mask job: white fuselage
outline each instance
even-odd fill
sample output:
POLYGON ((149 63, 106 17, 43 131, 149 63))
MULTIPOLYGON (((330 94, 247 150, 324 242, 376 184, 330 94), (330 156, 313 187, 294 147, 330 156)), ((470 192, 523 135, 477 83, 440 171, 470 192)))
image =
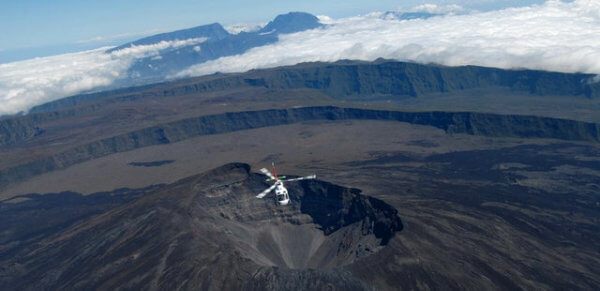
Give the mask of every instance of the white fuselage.
POLYGON ((283 184, 283 182, 281 181, 277 181, 276 184, 275 193, 277 198, 277 202, 281 205, 287 205, 289 202, 289 198, 288 191, 283 184))

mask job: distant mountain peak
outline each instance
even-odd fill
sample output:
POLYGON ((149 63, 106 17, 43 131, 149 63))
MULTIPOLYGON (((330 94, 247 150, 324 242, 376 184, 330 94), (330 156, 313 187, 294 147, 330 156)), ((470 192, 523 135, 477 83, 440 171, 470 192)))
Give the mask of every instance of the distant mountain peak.
POLYGON ((286 14, 279 15, 267 24, 250 29, 240 26, 230 32, 220 24, 216 23, 149 36, 111 49, 105 52, 109 53, 134 46, 142 46, 153 45, 163 42, 172 42, 170 46, 160 45, 147 48, 152 54, 142 56, 135 60, 128 70, 127 76, 117 81, 122 84, 140 84, 158 82, 171 75, 197 64, 227 56, 242 54, 250 49, 278 42, 280 34, 294 33, 316 28, 323 26, 317 17, 308 13, 300 12, 291 12, 286 14))
POLYGON ((290 12, 290 13, 279 15, 259 31, 261 33, 275 32, 278 33, 291 33, 317 28, 322 26, 317 17, 309 13, 301 12, 290 12))

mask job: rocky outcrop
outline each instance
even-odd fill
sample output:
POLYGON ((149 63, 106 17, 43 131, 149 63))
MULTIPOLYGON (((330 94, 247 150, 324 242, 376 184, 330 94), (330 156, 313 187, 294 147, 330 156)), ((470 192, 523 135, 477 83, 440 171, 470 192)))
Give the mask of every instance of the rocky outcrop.
POLYGON ((186 119, 142 129, 89 143, 63 152, 56 155, 4 170, 0 172, 0 188, 5 187, 11 183, 24 180, 43 173, 68 167, 75 164, 112 154, 149 146, 172 143, 203 135, 215 134, 316 120, 379 120, 409 123, 437 127, 449 133, 455 133, 499 137, 544 138, 581 141, 600 142, 600 125, 577 121, 530 116, 504 115, 464 112, 408 112, 343 108, 326 106, 227 113, 186 119))
POLYGON ((43 133, 45 131, 39 127, 35 121, 30 118, 24 117, 19 117, 15 118, 0 119, 0 146, 10 145, 25 141, 33 138, 43 133))
POLYGON ((0 217, 10 218, 13 224, 0 242, 0 288, 19 289, 102 289, 129 288, 133 289, 274 290, 335 289, 340 290, 369 289, 360 277, 344 268, 380 251, 403 227, 396 209, 380 200, 362 195, 358 190, 345 188, 317 180, 289 183, 291 205, 280 207, 271 196, 261 199, 253 197, 267 186, 265 176, 251 173, 248 165, 235 163, 167 185, 141 191, 122 191, 118 193, 102 193, 87 197, 64 193, 55 195, 29 196, 30 201, 8 204, 0 203, 0 217), (37 232, 18 231, 22 225, 37 224, 51 227, 39 227, 37 232), (45 209, 34 216, 30 215, 34 208, 45 209), (9 246, 10 255, 5 255, 3 246, 9 246), (68 203, 55 203, 68 198, 68 203))

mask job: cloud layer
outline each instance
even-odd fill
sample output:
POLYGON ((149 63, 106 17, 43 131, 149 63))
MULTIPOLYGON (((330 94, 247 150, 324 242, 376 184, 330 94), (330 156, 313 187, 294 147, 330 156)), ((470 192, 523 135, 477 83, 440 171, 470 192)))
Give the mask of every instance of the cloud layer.
POLYGON ((334 61, 342 59, 374 60, 381 57, 391 59, 415 61, 425 63, 436 63, 453 66, 460 65, 478 65, 503 68, 526 68, 568 72, 600 73, 600 1, 577 0, 573 2, 549 1, 542 5, 459 15, 452 15, 405 21, 383 18, 378 13, 336 20, 322 17, 329 25, 325 28, 282 36, 278 43, 254 49, 242 55, 227 57, 190 67, 174 77, 205 75, 216 72, 239 72, 257 68, 265 68, 311 61, 334 61))
POLYGON ((144 57, 157 56, 161 50, 202 43, 206 39, 190 39, 188 40, 167 42, 165 41, 151 45, 141 46, 134 46, 107 54, 104 48, 88 51, 34 59, 4 64, 0 64, 0 115, 11 114, 29 110, 33 106, 67 96, 79 93, 88 90, 111 85, 114 81, 126 75, 128 69, 134 60, 144 57))

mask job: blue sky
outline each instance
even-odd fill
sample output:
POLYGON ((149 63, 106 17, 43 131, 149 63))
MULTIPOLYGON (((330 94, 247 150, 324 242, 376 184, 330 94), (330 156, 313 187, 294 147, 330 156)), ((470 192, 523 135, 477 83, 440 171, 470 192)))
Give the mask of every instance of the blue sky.
POLYGON ((436 0, 427 1, 409 0, 402 1, 394 0, 265 0, 244 1, 236 0, 202 1, 183 0, 171 1, 147 0, 20 0, 0 0, 0 63, 39 56, 43 56, 83 50, 116 44, 155 32, 172 30, 214 22, 226 24, 267 21, 278 14, 293 11, 303 11, 335 17, 350 16, 375 11, 381 11, 408 8, 424 3, 447 4, 457 4, 471 9, 486 10, 518 5, 526 5, 543 2, 543 0, 472 0, 458 1, 436 0))

